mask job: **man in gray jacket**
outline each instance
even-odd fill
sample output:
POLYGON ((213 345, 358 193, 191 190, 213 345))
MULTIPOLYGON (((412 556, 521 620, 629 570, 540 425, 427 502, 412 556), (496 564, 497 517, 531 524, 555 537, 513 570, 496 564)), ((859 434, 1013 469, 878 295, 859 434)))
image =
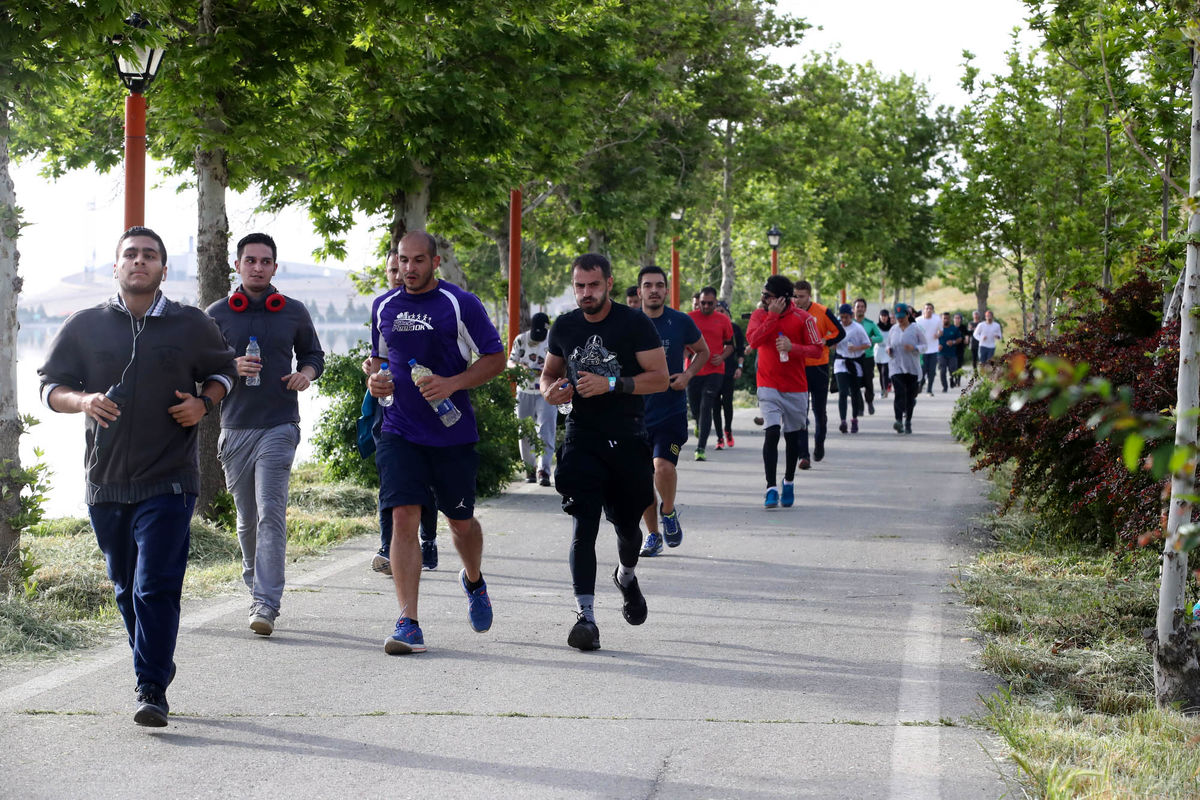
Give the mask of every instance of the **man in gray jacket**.
POLYGON ((280 609, 285 580, 286 512, 291 468, 300 437, 298 395, 323 373, 324 355, 308 311, 301 302, 278 293, 272 283, 278 267, 275 241, 264 233, 252 233, 239 240, 234 268, 242 282, 227 298, 213 303, 207 310, 237 354, 237 372, 241 378, 222 407, 219 454, 237 510, 237 531, 242 553, 244 581, 251 592, 249 627, 255 634, 270 636, 280 609), (261 356, 245 354, 251 337, 257 341, 261 356))
POLYGON ((158 289, 166 273, 166 248, 157 233, 140 226, 125 231, 118 244, 114 271, 118 293, 103 304, 72 314, 57 333, 40 373, 42 402, 55 412, 85 414, 86 498, 89 514, 128 634, 137 681, 136 724, 161 728, 167 724, 166 689, 175 675, 174 654, 179 624, 181 594, 190 541, 190 523, 199 487, 197 424, 226 394, 235 376, 233 354, 215 324, 198 309, 167 300, 158 289))

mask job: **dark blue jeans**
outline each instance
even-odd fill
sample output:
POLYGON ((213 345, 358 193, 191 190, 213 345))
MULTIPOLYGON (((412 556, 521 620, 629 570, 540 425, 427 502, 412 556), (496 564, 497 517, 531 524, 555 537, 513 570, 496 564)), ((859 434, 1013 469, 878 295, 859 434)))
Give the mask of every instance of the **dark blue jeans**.
POLYGON ((921 384, 925 385, 925 391, 932 394, 933 390, 938 361, 938 354, 936 353, 927 353, 922 355, 922 372, 921 381, 918 386, 918 390, 922 389, 921 384))
POLYGON ((105 556, 108 575, 114 585, 116 603, 124 621, 133 653, 134 670, 139 684, 153 683, 165 688, 170 680, 180 617, 180 599, 190 545, 190 527, 196 496, 189 494, 168 494, 153 497, 138 503, 100 503, 89 506, 89 514, 99 547, 105 556))

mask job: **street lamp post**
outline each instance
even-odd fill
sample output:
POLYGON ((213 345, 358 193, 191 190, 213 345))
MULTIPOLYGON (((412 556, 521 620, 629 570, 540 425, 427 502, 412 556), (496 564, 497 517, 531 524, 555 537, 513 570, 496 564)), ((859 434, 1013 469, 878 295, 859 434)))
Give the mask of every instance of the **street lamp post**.
MULTIPOLYGON (((143 94, 157 74, 163 54, 163 49, 133 45, 133 59, 120 49, 112 54, 119 77, 129 91, 125 105, 125 229, 144 223, 146 132, 146 102, 143 94)), ((141 30, 149 27, 149 23, 135 11, 124 21, 128 27, 141 30)), ((120 34, 112 38, 112 44, 121 46, 126 38, 120 34)))
MULTIPOLYGON (((678 311, 680 303, 680 274, 679 253, 677 247, 679 236, 673 235, 671 246, 671 307, 678 311)), ((677 223, 683 220, 684 209, 680 208, 670 214, 671 219, 677 223)))
POLYGON ((767 234, 767 239, 771 249, 771 275, 778 275, 778 250, 781 240, 781 232, 776 225, 772 225, 767 234))

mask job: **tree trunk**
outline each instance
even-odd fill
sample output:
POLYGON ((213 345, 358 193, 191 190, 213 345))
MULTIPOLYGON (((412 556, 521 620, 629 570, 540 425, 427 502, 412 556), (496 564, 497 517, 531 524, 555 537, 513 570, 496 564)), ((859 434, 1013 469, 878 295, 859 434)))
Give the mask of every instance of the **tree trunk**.
POLYGON ((607 246, 608 238, 606 232, 589 227, 588 231, 589 247, 589 252, 604 255, 607 251, 607 246))
POLYGON ((656 264, 655 260, 658 249, 657 235, 658 219, 651 216, 647 221, 645 244, 644 248, 639 258, 639 268, 656 264))
POLYGON ((18 272, 19 254, 16 246, 20 225, 13 182, 9 172, 9 118, 7 101, 0 99, 0 598, 20 579, 20 528, 12 523, 20 511, 20 493, 25 486, 21 471, 19 444, 22 428, 16 397, 17 377, 16 371, 17 301, 23 284, 18 272))
POLYGON ((1019 251, 1014 262, 1014 267, 1017 277, 1017 286, 1021 315, 1021 322, 1023 339, 1028 336, 1027 302, 1026 300, 1024 275, 1025 265, 1019 251))
POLYGON ((978 278, 976 282, 975 293, 977 304, 977 309, 982 319, 987 308, 990 286, 990 277, 985 275, 978 278))
POLYGON ((453 242, 441 235, 435 235, 437 242, 440 259, 439 271, 442 277, 449 282, 464 289, 469 289, 467 278, 457 257, 453 242))
MULTIPOLYGON (((1197 644, 1184 617, 1188 553, 1178 546, 1181 526, 1193 521, 1193 505, 1190 498, 1195 492, 1195 466, 1190 465, 1172 475, 1170 500, 1163 548, 1156 627, 1148 646, 1154 658, 1156 700, 1160 708, 1179 703, 1185 713, 1200 713, 1200 660, 1197 656, 1197 644)), ((1185 280, 1181 313, 1180 350, 1177 389, 1175 446, 1194 450, 1197 440, 1197 421, 1194 414, 1200 391, 1200 364, 1195 356, 1200 349, 1200 332, 1194 311, 1200 303, 1200 246, 1196 243, 1200 233, 1200 213, 1189 217, 1185 280)), ((1200 193, 1200 75, 1194 50, 1191 83, 1191 113, 1189 194, 1194 197, 1200 193)))
POLYGON ((720 250, 722 274, 720 289, 720 299, 727 303, 731 300, 732 292, 736 277, 736 266, 733 259, 732 246, 732 227, 734 219, 733 195, 733 164, 732 160, 733 138, 733 123, 727 119, 725 126, 722 164, 723 168, 721 206, 721 235, 720 250))
MULTIPOLYGON (((204 150, 197 148, 195 159, 198 195, 197 266, 199 306, 203 308, 227 295, 230 289, 228 256, 229 252, 229 229, 226 211, 226 194, 228 183, 226 152, 222 149, 204 150)), ((207 516, 217 495, 225 488, 224 473, 217 457, 217 445, 220 433, 220 415, 214 414, 205 417, 199 425, 200 490, 196 510, 207 516)))
POLYGON ((1105 159, 1106 179, 1105 204, 1103 220, 1103 259, 1102 286, 1107 289, 1112 287, 1112 258, 1111 247, 1113 215, 1111 205, 1111 197, 1113 180, 1112 141, 1111 131, 1107 121, 1110 117, 1110 107, 1107 103, 1103 105, 1105 140, 1105 159))

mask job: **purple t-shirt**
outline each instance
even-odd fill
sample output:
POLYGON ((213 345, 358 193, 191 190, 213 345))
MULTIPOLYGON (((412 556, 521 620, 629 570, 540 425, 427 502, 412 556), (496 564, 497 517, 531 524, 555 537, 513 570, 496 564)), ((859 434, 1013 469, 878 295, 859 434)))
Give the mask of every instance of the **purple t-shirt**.
POLYGON ((471 352, 484 355, 502 352, 501 341, 480 300, 474 295, 452 284, 439 280, 436 289, 420 294, 410 294, 402 287, 389 291, 373 300, 371 323, 371 355, 388 359, 395 386, 395 402, 384 410, 382 431, 400 435, 412 443, 431 446, 448 446, 478 442, 477 428, 467 390, 457 391, 449 397, 462 414, 462 418, 449 428, 445 427, 411 380, 408 363, 411 358, 443 377, 457 375, 468 367, 471 352))

